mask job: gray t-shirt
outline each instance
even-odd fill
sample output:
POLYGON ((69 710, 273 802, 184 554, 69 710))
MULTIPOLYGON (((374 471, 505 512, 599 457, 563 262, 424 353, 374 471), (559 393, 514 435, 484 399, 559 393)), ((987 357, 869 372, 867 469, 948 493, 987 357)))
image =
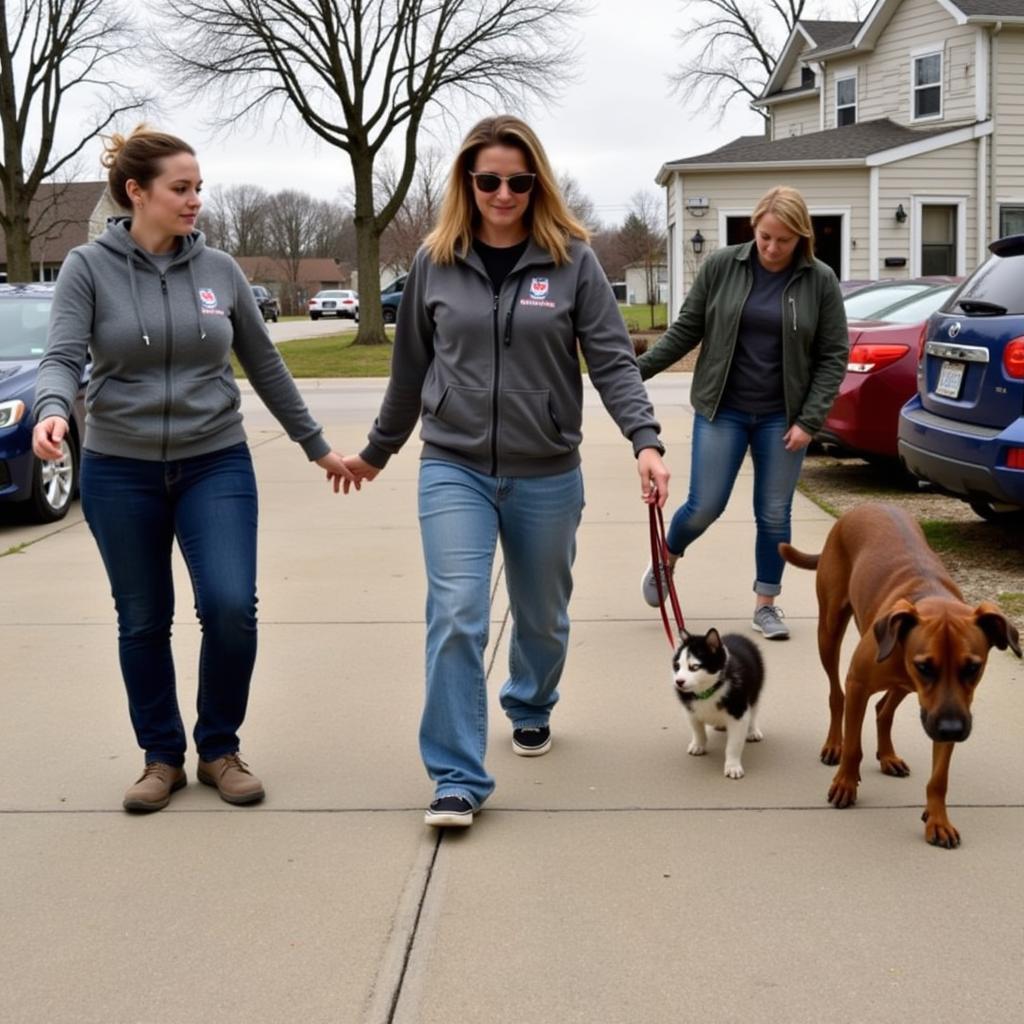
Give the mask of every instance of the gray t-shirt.
POLYGON ((768 271, 761 265, 754 248, 751 255, 754 282, 741 314, 737 341, 721 404, 725 407, 752 414, 760 415, 781 412, 785 410, 782 358, 783 293, 792 276, 792 265, 779 272, 768 271))

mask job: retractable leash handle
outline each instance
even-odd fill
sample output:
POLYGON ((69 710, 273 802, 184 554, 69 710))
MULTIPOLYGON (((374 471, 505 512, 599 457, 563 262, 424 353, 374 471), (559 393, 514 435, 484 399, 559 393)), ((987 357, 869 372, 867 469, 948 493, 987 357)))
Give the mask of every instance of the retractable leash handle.
POLYGON ((674 650, 685 631, 685 625, 672 575, 668 570, 669 551, 667 547, 662 510, 655 500, 649 506, 649 517, 652 567, 662 620, 669 643, 674 650), (666 592, 671 605, 677 628, 677 636, 673 637, 666 607, 666 592))

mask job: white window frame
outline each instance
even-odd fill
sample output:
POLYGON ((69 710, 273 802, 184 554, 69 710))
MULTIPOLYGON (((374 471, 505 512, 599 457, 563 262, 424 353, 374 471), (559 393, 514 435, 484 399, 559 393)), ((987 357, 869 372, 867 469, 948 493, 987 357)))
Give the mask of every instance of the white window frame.
POLYGON ((919 123, 940 120, 944 117, 944 91, 945 59, 944 46, 942 42, 913 49, 910 54, 910 96, 909 119, 911 123, 919 123), (922 86, 917 85, 916 78, 916 65, 918 61, 931 56, 937 56, 939 60, 939 73, 938 82, 922 86), (916 97, 919 89, 939 88, 939 109, 937 113, 920 116, 916 116, 916 97))
POLYGON ((839 111, 853 107, 854 118, 851 124, 856 124, 858 120, 859 94, 858 72, 854 71, 850 73, 837 74, 834 79, 835 100, 834 104, 835 120, 835 127, 840 127, 839 116, 839 111), (839 98, 839 86, 841 82, 845 82, 850 80, 854 82, 854 98, 852 104, 844 104, 840 107, 839 98))
POLYGON ((913 208, 911 218, 910 247, 910 277, 921 277, 922 206, 927 205, 948 205, 957 207, 956 276, 966 276, 967 197, 963 195, 958 196, 938 195, 914 195, 912 199, 913 208))

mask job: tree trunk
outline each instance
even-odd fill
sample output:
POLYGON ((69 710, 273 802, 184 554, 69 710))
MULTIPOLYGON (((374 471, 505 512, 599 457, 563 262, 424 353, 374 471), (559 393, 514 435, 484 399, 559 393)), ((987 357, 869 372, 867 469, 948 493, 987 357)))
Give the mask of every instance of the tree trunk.
POLYGON ((354 223, 356 230, 359 305, 359 324, 355 344, 365 345, 384 344, 389 341, 385 333, 380 295, 380 234, 376 227, 373 197, 373 159, 371 154, 362 154, 353 149, 351 156, 354 179, 355 201, 354 223))
POLYGON ((30 224, 27 201, 17 191, 13 197, 5 195, 5 213, 8 223, 5 235, 6 245, 7 283, 20 283, 32 281, 31 241, 30 224))

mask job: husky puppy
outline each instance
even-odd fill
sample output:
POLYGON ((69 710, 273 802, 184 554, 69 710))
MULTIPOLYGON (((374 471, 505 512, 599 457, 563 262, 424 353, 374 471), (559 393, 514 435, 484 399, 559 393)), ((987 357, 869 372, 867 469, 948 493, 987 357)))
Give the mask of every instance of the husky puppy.
POLYGON ((744 775, 741 759, 745 743, 763 740, 763 733, 755 726, 758 703, 764 677, 763 661, 756 644, 741 634, 720 635, 713 627, 702 636, 684 633, 672 660, 676 692, 687 712, 693 734, 687 752, 695 757, 705 754, 707 743, 706 725, 723 729, 727 732, 724 772, 727 778, 738 779, 744 775))

